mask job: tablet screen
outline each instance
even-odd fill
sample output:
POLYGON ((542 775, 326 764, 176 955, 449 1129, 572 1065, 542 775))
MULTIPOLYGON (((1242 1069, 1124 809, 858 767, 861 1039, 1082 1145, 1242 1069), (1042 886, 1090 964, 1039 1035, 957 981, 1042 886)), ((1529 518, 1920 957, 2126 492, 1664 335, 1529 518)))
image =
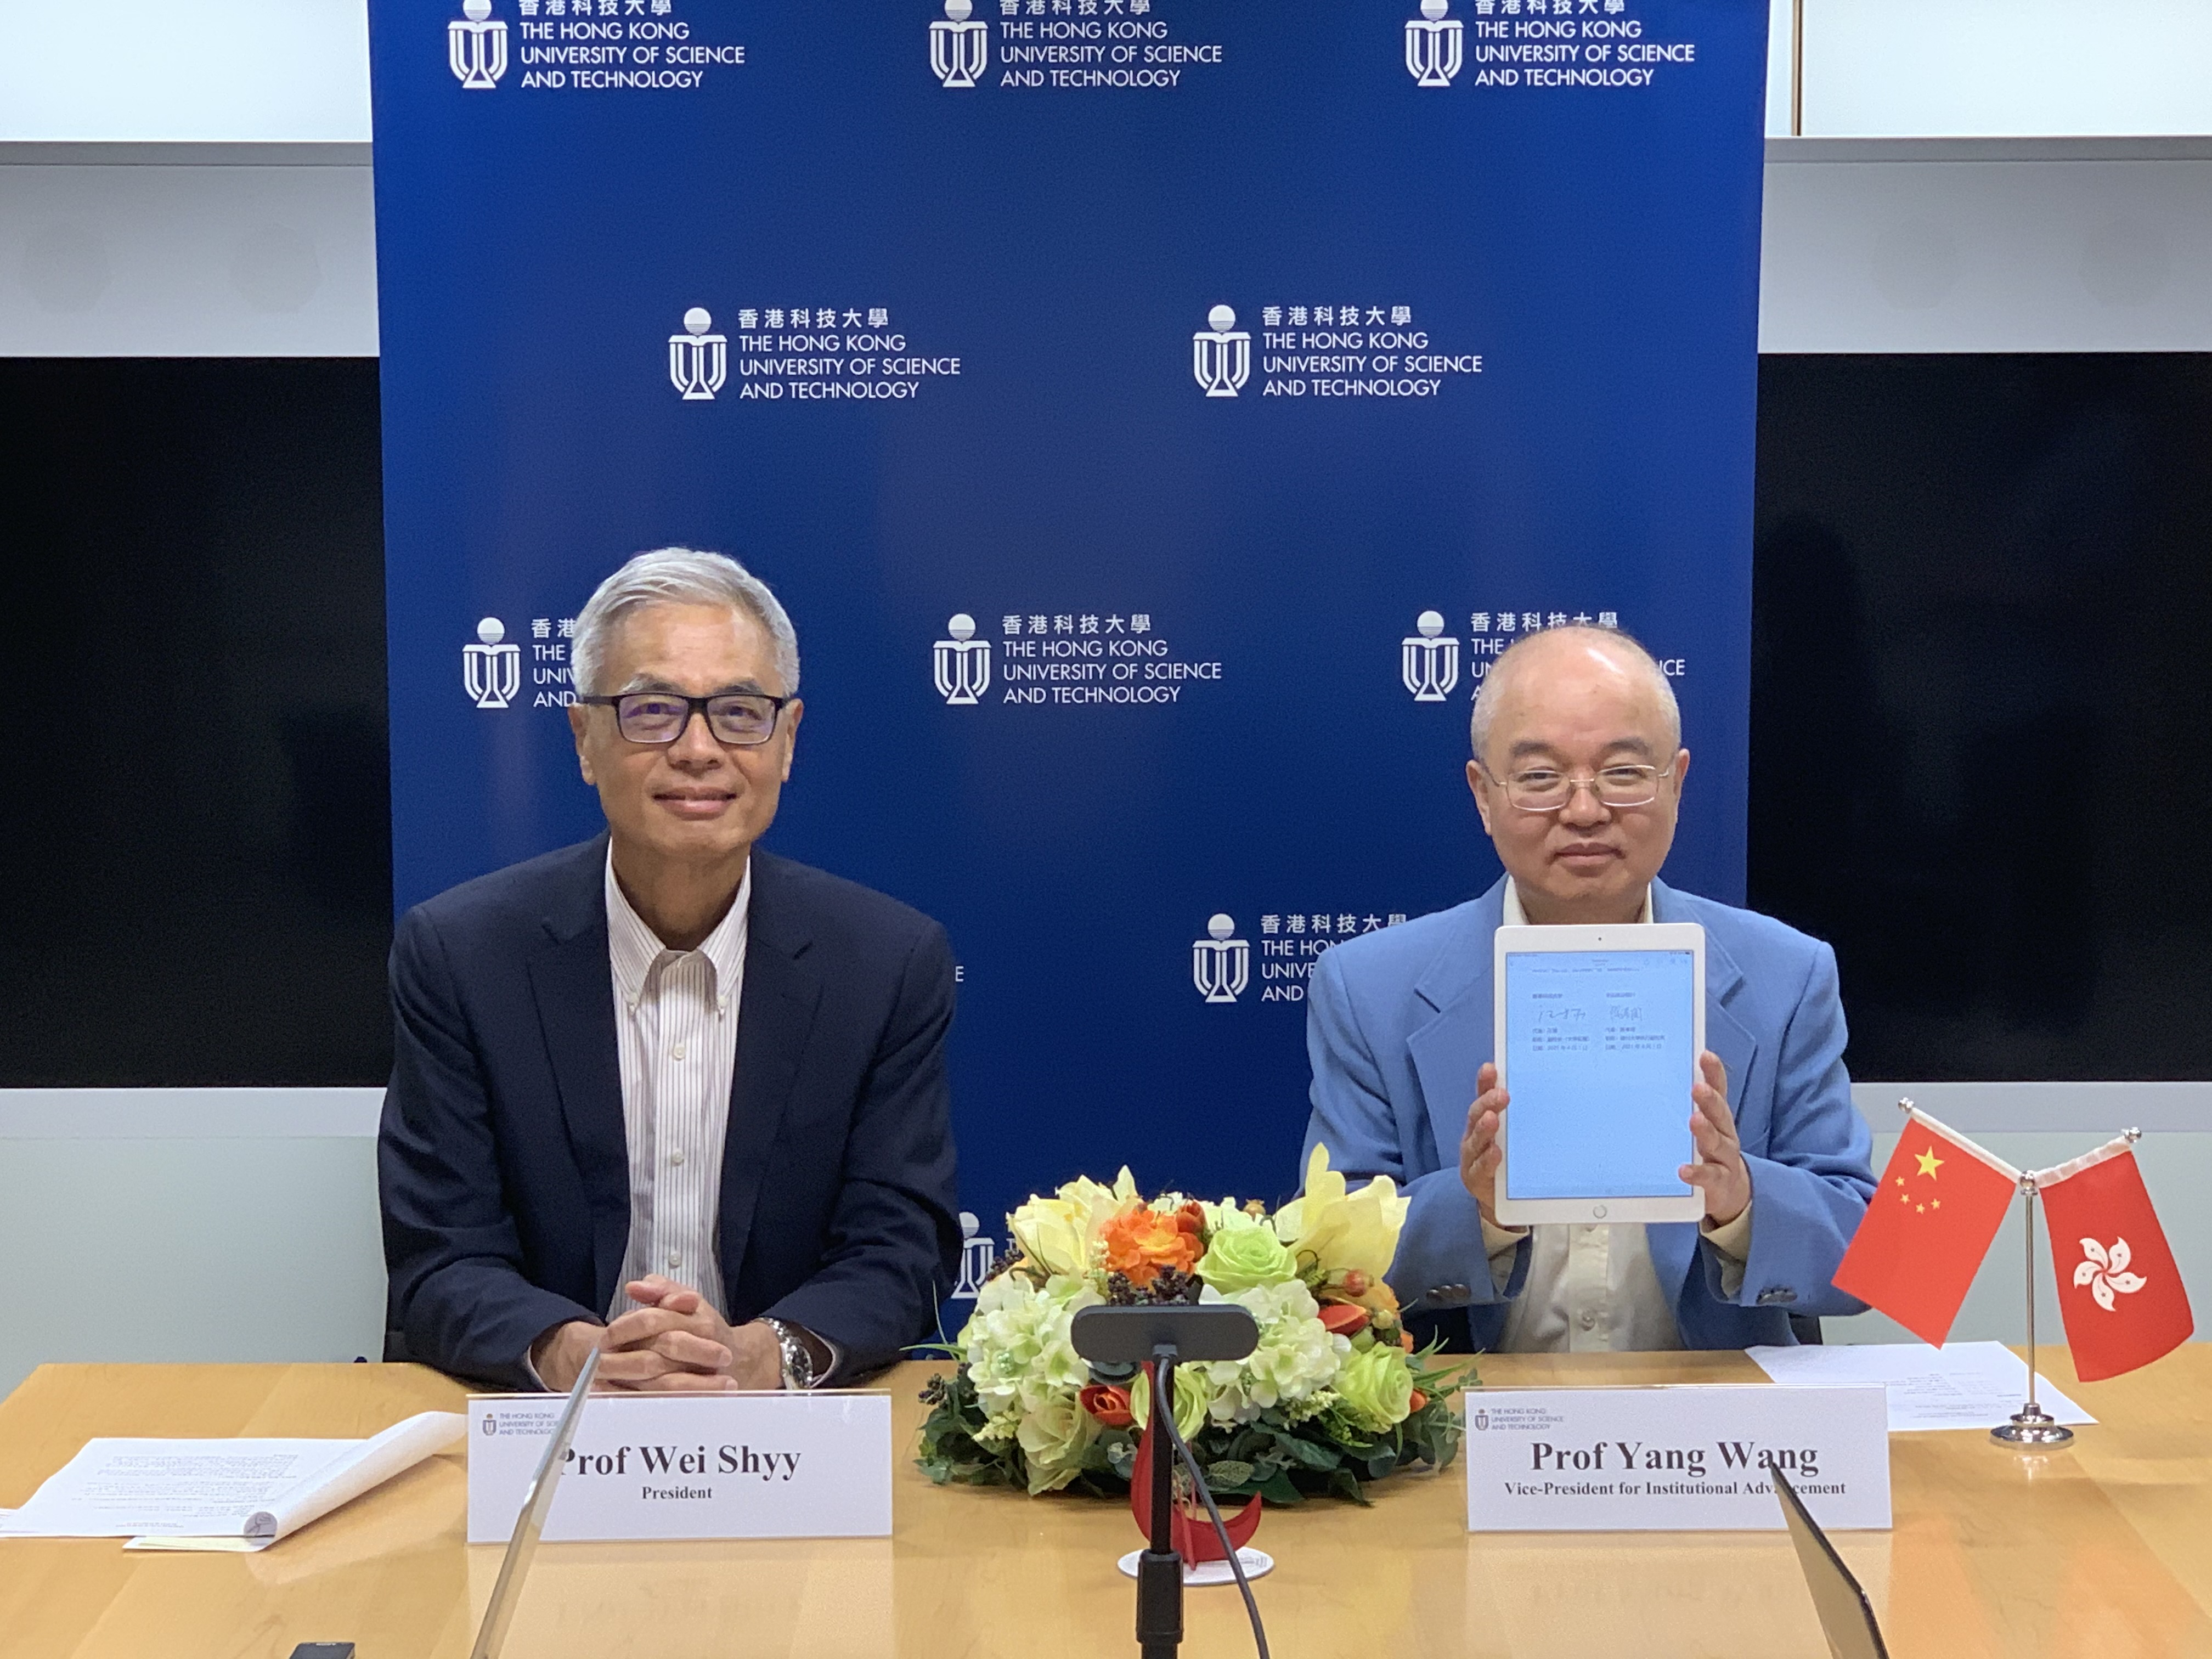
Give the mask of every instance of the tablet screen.
POLYGON ((1680 1196, 1690 1190, 1675 1171, 1694 1154, 1688 1121, 1694 1062, 1694 958, 1689 951, 1509 951, 1505 957, 1505 1021, 1509 1109, 1507 1196, 1514 1200, 1680 1196))

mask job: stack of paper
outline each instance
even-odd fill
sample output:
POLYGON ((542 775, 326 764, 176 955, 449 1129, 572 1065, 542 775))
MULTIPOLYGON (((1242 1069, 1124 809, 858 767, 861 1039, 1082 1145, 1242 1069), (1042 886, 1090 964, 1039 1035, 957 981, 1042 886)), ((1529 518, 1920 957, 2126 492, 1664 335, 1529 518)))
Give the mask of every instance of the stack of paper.
POLYGON ((0 1511, 0 1537, 126 1537, 133 1549, 260 1550, 463 1437, 466 1419, 452 1413, 423 1413, 367 1440, 94 1438, 17 1511, 0 1511))
MULTIPOLYGON (((1890 1431, 1997 1427, 2021 1410, 2029 1381, 2025 1364, 1999 1342, 1955 1342, 1939 1348, 1919 1343, 1752 1347, 1747 1353, 1778 1384, 1814 1386, 1876 1382, 1887 1384, 1890 1431)), ((2091 1424, 2096 1420, 2040 1376, 2035 1385, 2039 1403, 2057 1422, 2070 1425, 2091 1424)))

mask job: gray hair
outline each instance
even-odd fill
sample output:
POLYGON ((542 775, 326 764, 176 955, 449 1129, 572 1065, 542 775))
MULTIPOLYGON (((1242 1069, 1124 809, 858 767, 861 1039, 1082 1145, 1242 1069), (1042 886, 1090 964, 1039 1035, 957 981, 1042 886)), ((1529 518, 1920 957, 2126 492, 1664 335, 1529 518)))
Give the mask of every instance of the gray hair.
POLYGON ((601 583, 577 618, 571 655, 577 690, 583 694, 606 694, 599 683, 613 631, 634 611, 656 604, 719 605, 736 609, 757 621, 771 638, 775 668, 787 696, 796 695, 800 675, 796 632, 786 611, 768 586, 734 560, 715 553, 671 547, 637 554, 601 583))
POLYGON ((1486 754, 1501 693, 1497 689, 1504 669, 1516 654, 1536 641, 1564 634, 1583 635, 1616 649, 1632 670, 1645 673, 1656 687, 1670 727, 1669 755, 1680 745, 1681 718, 1678 700, 1668 678, 1656 659, 1634 637, 1619 629, 1586 623, 1570 623, 1524 635, 1492 661, 1474 697, 1470 720, 1470 737, 1474 757, 1486 765, 1486 754))

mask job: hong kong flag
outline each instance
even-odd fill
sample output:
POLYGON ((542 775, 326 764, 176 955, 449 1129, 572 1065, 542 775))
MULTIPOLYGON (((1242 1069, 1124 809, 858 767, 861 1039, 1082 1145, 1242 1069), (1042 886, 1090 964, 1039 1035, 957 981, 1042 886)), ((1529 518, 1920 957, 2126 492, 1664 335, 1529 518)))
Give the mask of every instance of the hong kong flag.
POLYGON ((2077 1377, 2092 1382, 2124 1373, 2155 1360, 2193 1335, 2193 1316, 2183 1283, 2128 1141, 2123 1138, 2035 1177, 2045 1212, 2062 1309, 2077 1377))
POLYGON ((2019 1171, 1916 1109, 1909 1114, 1907 1126, 1832 1281, 1839 1288, 1883 1312, 1932 1345, 1942 1346, 2020 1182, 2019 1171))

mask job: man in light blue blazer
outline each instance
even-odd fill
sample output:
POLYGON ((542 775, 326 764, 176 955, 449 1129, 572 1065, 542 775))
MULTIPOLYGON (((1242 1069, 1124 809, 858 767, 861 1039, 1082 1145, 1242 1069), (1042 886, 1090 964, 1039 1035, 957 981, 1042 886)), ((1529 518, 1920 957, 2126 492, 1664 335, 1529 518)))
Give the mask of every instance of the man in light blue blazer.
POLYGON ((1672 890, 1656 878, 1673 840, 1689 758, 1672 689, 1655 659, 1618 630, 1570 626, 1526 637, 1494 661, 1474 702, 1469 787, 1507 874, 1484 895, 1456 908, 1346 942, 1316 959, 1309 989, 1311 1115, 1305 1145, 1326 1144, 1334 1166, 1356 1176, 1389 1175, 1412 1199, 1389 1279, 1398 1297, 1450 1342, 1490 1351, 1620 1351, 1793 1343, 1790 1315, 1850 1315, 1862 1308, 1830 1281, 1874 1188, 1868 1129, 1850 1103, 1835 959, 1831 948, 1771 918, 1672 890), (1493 1066, 1492 938, 1501 923, 1629 923, 1696 921, 1707 930, 1707 1050, 1686 1108, 1697 1157, 1680 1172, 1706 1200, 1702 1223, 1500 1227, 1492 1207, 1499 1124, 1510 1103, 1493 1066))

